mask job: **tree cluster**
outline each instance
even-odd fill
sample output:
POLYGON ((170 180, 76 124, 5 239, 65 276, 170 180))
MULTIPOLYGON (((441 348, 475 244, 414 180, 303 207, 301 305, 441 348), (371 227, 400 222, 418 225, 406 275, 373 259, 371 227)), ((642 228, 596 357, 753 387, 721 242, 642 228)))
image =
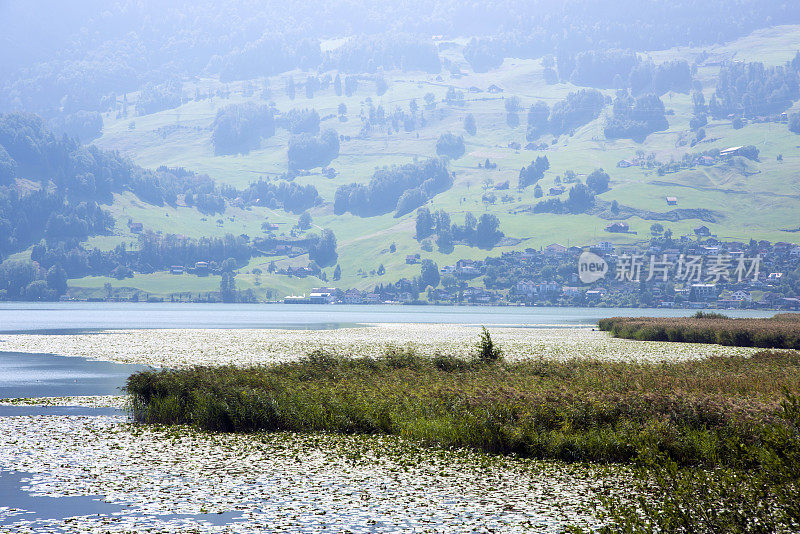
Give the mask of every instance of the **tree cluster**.
POLYGON ((533 213, 575 214, 579 214, 585 212, 595 204, 595 193, 591 188, 584 184, 579 183, 570 187, 567 201, 562 201, 558 198, 551 198, 540 202, 533 206, 533 213))
POLYGON ((57 116, 49 121, 49 128, 57 135, 66 135, 69 137, 77 139, 79 143, 88 143, 97 138, 102 134, 103 124, 103 119, 99 112, 95 111, 80 111, 69 114, 57 116))
POLYGON ((368 184, 350 184, 337 188, 334 201, 334 213, 339 214, 349 212, 362 217, 379 215, 395 211, 395 217, 409 212, 437 194, 451 188, 452 178, 445 161, 437 159, 430 159, 426 161, 407 164, 400 166, 385 167, 375 171, 368 184))
POLYGON ((309 259, 315 262, 319 267, 323 267, 335 265, 338 258, 338 254, 336 249, 337 245, 337 241, 333 231, 329 229, 324 229, 321 236, 313 234, 309 237, 310 242, 309 249, 309 259))
POLYGON ((502 65, 504 58, 504 47, 500 46, 491 39, 482 39, 472 38, 465 48, 463 53, 464 57, 476 73, 485 73, 502 65))
POLYGON ((597 195, 609 190, 610 177, 602 168, 598 168, 588 175, 586 181, 586 185, 597 195))
POLYGON ((576 85, 599 88, 630 89, 633 95, 652 93, 662 95, 670 91, 687 93, 691 89, 692 81, 691 66, 684 60, 672 60, 657 64, 651 61, 643 61, 634 51, 610 49, 611 50, 590 50, 571 54, 564 52, 558 54, 558 73, 562 81, 570 82, 576 85))
POLYGON ((160 167, 154 171, 141 168, 114 152, 101 150, 93 146, 83 147, 68 137, 57 138, 46 129, 40 117, 24 114, 0 115, 0 259, 12 252, 24 249, 42 240, 76 243, 92 235, 105 234, 114 229, 114 218, 99 204, 110 203, 113 192, 131 191, 144 201, 156 205, 176 205, 181 194, 187 205, 207 214, 225 211, 226 201, 240 198, 247 204, 257 204, 299 213, 322 202, 315 187, 282 181, 276 183, 259 181, 242 191, 226 185, 218 186, 211 178, 180 168, 160 167), (12 185, 18 177, 38 182, 38 189, 23 194, 12 185))
POLYGON ((387 10, 381 4, 362 2, 340 4, 311 0, 301 12, 286 4, 189 2, 182 0, 166 6, 149 3, 112 2, 103 4, 100 18, 96 2, 57 4, 42 10, 33 4, 21 4, 0 21, 0 33, 6 36, 6 52, 0 60, 0 71, 6 75, 0 85, 0 110, 23 109, 50 116, 81 111, 105 111, 119 101, 116 95, 138 90, 144 83, 164 84, 178 76, 219 75, 222 82, 268 76, 297 69, 341 69, 351 72, 373 72, 380 67, 439 72, 441 62, 435 45, 422 36, 447 35, 483 36, 466 47, 465 56, 477 71, 499 65, 504 57, 535 58, 554 53, 571 54, 592 49, 661 50, 681 45, 699 46, 730 41, 767 25, 800 23, 800 15, 791 2, 740 1, 733 10, 726 0, 711 0, 700 5, 691 0, 627 2, 599 6, 583 0, 522 9, 517 2, 465 3, 452 0, 403 4, 403 10, 387 10), (319 39, 344 35, 353 36, 336 49, 322 52, 319 39), (31 31, 27 21, 36 21, 36 31, 31 31))
MULTIPOLYGON (((796 134, 800 134, 800 113, 793 113, 789 120, 788 127, 790 131, 796 134)), ((0 154, 0 183, 2 183, 2 157, 0 154)))
POLYGON ((6 300, 47 301, 56 300, 67 291, 67 274, 59 267, 53 267, 47 270, 32 262, 20 261, 11 261, 0 264, 0 301, 6 300))
POLYGON ((464 155, 465 151, 464 138, 447 131, 447 133, 441 134, 436 143, 436 151, 438 156, 445 156, 453 159, 457 159, 464 155))
POLYGON ((708 103, 709 112, 715 118, 723 118, 732 115, 749 118, 781 113, 791 107, 792 102, 800 98, 800 51, 792 61, 782 66, 767 67, 761 62, 744 63, 740 62, 727 63, 720 71, 715 91, 708 103))
POLYGON ((340 144, 338 135, 335 130, 328 129, 317 136, 305 133, 292 136, 289 141, 288 152, 288 163, 290 169, 307 169, 318 167, 326 166, 339 155, 340 144))
POLYGON ((278 126, 285 128, 292 134, 298 134, 305 133, 315 135, 319 133, 320 129, 320 118, 318 112, 314 109, 298 109, 294 108, 277 119, 278 126))
POLYGON ((263 76, 269 76, 292 70, 298 67, 303 69, 319 65, 322 57, 319 40, 302 36, 292 31, 281 33, 267 31, 257 39, 246 44, 240 48, 232 50, 225 55, 210 58, 207 68, 209 71, 218 73, 222 82, 237 80, 250 79, 263 76))
POLYGON ((416 71, 422 71, 430 73, 438 73, 441 69, 441 62, 435 45, 417 37, 407 34, 393 34, 389 36, 358 36, 348 40, 345 44, 325 53, 322 62, 322 70, 338 70, 350 73, 376 73, 378 69, 389 70, 416 71))
POLYGON ((662 131, 668 129, 668 122, 666 118, 664 105, 658 96, 653 93, 634 98, 627 90, 619 90, 613 104, 613 115, 609 118, 604 127, 604 133, 607 139, 629 138, 641 143, 650 134, 656 131, 662 131))
POLYGON ((456 242, 485 249, 492 249, 504 236, 503 232, 499 230, 499 220, 494 214, 483 214, 477 220, 471 212, 466 212, 463 225, 452 224, 449 214, 443 210, 438 210, 433 214, 425 207, 417 209, 415 222, 416 232, 416 239, 420 241, 435 235, 437 246, 440 252, 448 254, 453 251, 453 246, 456 242))
POLYGON ((268 106, 251 103, 228 105, 218 110, 212 128, 212 141, 216 155, 235 154, 240 153, 245 154, 258 147, 262 138, 268 138, 275 134, 275 122, 272 109, 268 106))
POLYGON ((599 91, 592 89, 583 89, 576 92, 569 93, 565 99, 555 103, 551 109, 545 102, 540 101, 530 107, 528 114, 528 127, 526 135, 527 140, 532 141, 547 133, 557 136, 570 133, 575 129, 588 123, 597 118, 606 104, 605 96, 599 91))
POLYGON ((632 95, 639 95, 649 93, 660 95, 670 92, 688 93, 692 86, 693 79, 690 65, 684 60, 671 60, 657 65, 650 61, 640 63, 632 69, 627 79, 632 95))
POLYGON ((562 81, 567 81, 580 86, 603 88, 613 88, 618 80, 627 80, 633 68, 642 62, 635 52, 628 50, 613 50, 591 50, 580 52, 576 54, 559 53, 557 57, 557 66, 558 74, 562 81))
POLYGON ((294 213, 300 213, 323 202, 316 188, 312 184, 301 185, 283 180, 275 182, 260 179, 256 182, 251 183, 249 187, 242 191, 242 198, 247 204, 265 206, 274 209, 282 209, 294 213))
POLYGON ((544 177, 544 174, 550 167, 549 161, 546 156, 537 156, 536 160, 532 161, 530 165, 522 167, 519 174, 519 183, 518 187, 522 189, 537 182, 544 177))
POLYGON ((145 115, 179 107, 183 101, 182 90, 182 85, 180 81, 171 80, 161 84, 148 83, 140 90, 138 99, 136 103, 136 110, 138 115, 145 115))

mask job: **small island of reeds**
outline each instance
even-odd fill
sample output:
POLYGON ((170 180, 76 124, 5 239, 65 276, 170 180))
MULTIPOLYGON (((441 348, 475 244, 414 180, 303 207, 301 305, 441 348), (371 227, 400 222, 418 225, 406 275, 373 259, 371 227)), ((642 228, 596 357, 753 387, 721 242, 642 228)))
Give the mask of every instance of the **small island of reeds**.
POLYGON ((780 349, 800 349, 800 314, 785 313, 762 319, 744 318, 731 318, 719 313, 699 312, 691 317, 618 317, 602 319, 597 323, 601 330, 610 332, 615 337, 638 340, 679 342, 690 343, 710 343, 729 346, 771 348, 780 349))
MULTIPOLYGON (((631 532, 757 531, 749 527, 768 524, 778 531, 800 524, 800 400, 800 351, 762 351, 749 356, 720 357, 668 363, 615 362, 586 359, 554 361, 544 357, 511 363, 506 361, 485 330, 478 348, 461 355, 420 356, 408 348, 388 348, 381 357, 340 357, 316 350, 298 362, 252 367, 229 366, 147 371, 131 375, 127 385, 135 422, 154 424, 186 424, 208 431, 231 432, 282 431, 396 435, 431 446, 473 449, 489 453, 550 460, 615 463, 631 466, 640 479, 638 497, 608 499, 606 505, 608 525, 640 528, 631 532), (686 507, 706 507, 711 512, 691 513, 686 507)), ((701 323, 730 320, 698 317, 701 323)))

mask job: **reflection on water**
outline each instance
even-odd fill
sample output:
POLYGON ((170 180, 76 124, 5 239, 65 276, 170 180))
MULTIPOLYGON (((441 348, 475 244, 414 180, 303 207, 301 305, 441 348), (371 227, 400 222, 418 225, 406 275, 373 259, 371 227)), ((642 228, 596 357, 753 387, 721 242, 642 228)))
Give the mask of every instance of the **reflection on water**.
MULTIPOLYGON (((620 316, 689 316, 697 310, 601 308, 441 306, 363 305, 207 304, 149 303, 106 303, 66 302, 62 303, 0 303, 0 328, 1 332, 112 329, 194 328, 286 328, 325 329, 367 323, 443 323, 484 325, 587 325, 596 323, 601 317, 620 316)), ((737 310, 724 311, 733 317, 768 317, 775 314, 771 311, 737 310)))
POLYGON ((27 485, 34 474, 22 472, 0 470, 0 526, 8 527, 14 525, 30 528, 44 532, 73 532, 77 524, 61 523, 64 519, 91 516, 95 522, 98 517, 120 516, 124 515, 128 521, 138 518, 156 518, 159 523, 181 520, 195 520, 217 526, 227 524, 234 521, 242 516, 241 512, 226 512, 214 514, 160 514, 156 516, 133 511, 129 507, 104 501, 98 496, 89 495, 52 497, 48 496, 38 496, 31 493, 27 485))
POLYGON ((87 515, 108 515, 121 511, 124 507, 102 501, 97 496, 51 497, 37 497, 28 492, 24 488, 32 475, 28 473, 0 471, 0 502, 2 506, 11 509, 4 513, 0 507, 0 526, 6 526, 23 521, 27 522, 40 520, 55 519, 59 520, 71 517, 87 515))
POLYGON ((6 398, 101 395, 119 395, 127 377, 133 373, 147 368, 145 366, 121 364, 89 360, 82 358, 39 354, 7 353, 0 352, 0 398, 6 398))
POLYGON ((42 416, 64 416, 81 417, 104 416, 121 416, 126 414, 125 410, 116 408, 104 407, 66 406, 26 405, 0 405, 0 417, 42 416))

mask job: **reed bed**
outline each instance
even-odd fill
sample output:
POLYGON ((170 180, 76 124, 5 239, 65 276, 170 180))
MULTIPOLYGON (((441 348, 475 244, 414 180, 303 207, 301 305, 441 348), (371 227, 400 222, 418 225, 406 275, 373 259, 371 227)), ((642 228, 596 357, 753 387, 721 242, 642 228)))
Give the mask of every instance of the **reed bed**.
POLYGON ((771 318, 761 319, 733 319, 720 314, 710 314, 700 312, 693 317, 683 318, 644 317, 635 318, 625 317, 606 318, 598 322, 600 330, 610 332, 614 337, 644 341, 662 341, 686 343, 701 343, 740 347, 751 347, 781 349, 800 349, 800 314, 779 314, 771 318))
POLYGON ((188 424, 206 430, 227 432, 278 431, 357 433, 397 435, 431 445, 466 448, 525 457, 574 461, 629 462, 640 456, 645 449, 668 455, 682 465, 720 466, 752 463, 754 459, 741 456, 741 444, 758 444, 760 427, 775 419, 784 387, 800 390, 800 352, 760 352, 751 357, 733 357, 660 364, 610 362, 580 359, 560 362, 542 359, 514 363, 448 356, 422 357, 408 349, 390 349, 381 357, 344 358, 317 351, 298 362, 245 368, 230 366, 140 372, 129 377, 127 387, 136 421, 145 423, 188 424))
POLYGON ((387 349, 380 357, 348 357, 317 351, 296 362, 251 367, 223 366, 140 372, 130 377, 127 386, 135 422, 187 426, 219 432, 289 431, 307 433, 394 435, 424 445, 529 458, 581 462, 629 464, 636 475, 635 492, 599 498, 600 526, 591 532, 796 532, 800 527, 800 397, 800 351, 763 351, 752 354, 672 362, 622 362, 581 358, 561 361, 546 358, 506 361, 485 332, 476 354, 465 357, 446 355, 423 356, 410 349, 387 349))

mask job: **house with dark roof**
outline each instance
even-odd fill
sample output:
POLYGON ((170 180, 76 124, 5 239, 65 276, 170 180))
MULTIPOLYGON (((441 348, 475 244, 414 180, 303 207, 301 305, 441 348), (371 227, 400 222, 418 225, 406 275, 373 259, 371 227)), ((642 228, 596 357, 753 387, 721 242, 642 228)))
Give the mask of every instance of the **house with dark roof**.
POLYGON ((702 236, 706 237, 711 235, 711 231, 710 230, 707 226, 703 225, 702 225, 693 230, 696 236, 702 236))

